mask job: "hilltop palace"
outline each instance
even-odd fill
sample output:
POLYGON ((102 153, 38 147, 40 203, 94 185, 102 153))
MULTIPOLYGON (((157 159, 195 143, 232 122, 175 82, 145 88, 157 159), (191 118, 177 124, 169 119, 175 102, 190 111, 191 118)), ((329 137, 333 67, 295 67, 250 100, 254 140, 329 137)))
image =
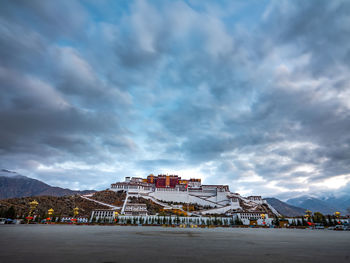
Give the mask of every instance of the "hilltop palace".
POLYGON ((128 202, 128 198, 132 196, 139 197, 150 200, 164 207, 164 209, 173 209, 177 207, 171 203, 186 203, 197 204, 205 208, 198 213, 202 215, 209 214, 221 214, 226 213, 234 214, 239 213, 241 217, 253 215, 259 217, 260 213, 267 213, 271 215, 275 214, 278 215, 277 211, 259 196, 253 196, 243 197, 239 194, 230 192, 228 185, 205 185, 201 183, 201 179, 183 179, 176 175, 161 175, 155 176, 152 174, 146 178, 132 177, 126 177, 124 182, 119 182, 112 184, 110 190, 115 191, 125 191, 127 196, 123 206, 121 212, 125 213, 128 202))

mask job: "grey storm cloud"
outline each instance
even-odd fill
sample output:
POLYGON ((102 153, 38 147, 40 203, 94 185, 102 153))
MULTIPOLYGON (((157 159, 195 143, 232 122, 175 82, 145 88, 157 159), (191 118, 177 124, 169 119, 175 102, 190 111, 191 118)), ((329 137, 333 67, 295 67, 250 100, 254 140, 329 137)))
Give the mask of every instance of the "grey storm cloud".
POLYGON ((12 169, 56 185, 80 188, 102 188, 126 175, 144 176, 150 173, 171 171, 178 172, 194 171, 209 183, 228 183, 234 191, 286 197, 327 190, 326 180, 344 175, 347 179, 337 189, 346 189, 350 165, 350 114, 349 67, 350 49, 349 44, 350 4, 346 1, 272 1, 267 4, 252 2, 242 4, 182 1, 172 2, 134 1, 117 3, 86 1, 2 1, 0 11, 0 81, 1 85, 0 106, 0 167, 12 169), (250 16, 250 10, 259 13, 257 17, 250 16))

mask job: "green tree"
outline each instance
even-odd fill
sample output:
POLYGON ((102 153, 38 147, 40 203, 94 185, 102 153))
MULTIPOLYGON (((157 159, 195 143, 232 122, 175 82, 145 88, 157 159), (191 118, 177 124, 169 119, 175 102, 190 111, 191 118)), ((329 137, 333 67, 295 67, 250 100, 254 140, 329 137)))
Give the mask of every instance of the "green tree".
POLYGON ((273 225, 278 226, 279 226, 279 219, 276 215, 274 219, 272 222, 273 225))
POLYGON ((243 225, 243 223, 241 219, 237 216, 236 216, 234 221, 234 225, 243 225))
POLYGON ((324 216, 323 214, 319 212, 315 212, 313 218, 315 223, 322 223, 323 219, 324 221, 324 216))
POLYGON ((323 216, 321 222, 324 226, 328 226, 328 223, 325 216, 323 216))
POLYGON ((302 222, 298 219, 297 220, 297 226, 302 226, 302 222))
POLYGON ((332 226, 332 222, 331 217, 330 215, 327 215, 327 224, 328 226, 332 226))
POLYGON ((218 225, 221 225, 219 226, 223 225, 222 218, 219 218, 218 221, 218 225))
POLYGON ((332 215, 332 217, 333 225, 337 225, 338 223, 336 219, 335 215, 332 215))
POLYGON ((13 206, 12 206, 6 211, 5 215, 7 216, 5 216, 6 218, 15 219, 16 217, 16 212, 13 206))

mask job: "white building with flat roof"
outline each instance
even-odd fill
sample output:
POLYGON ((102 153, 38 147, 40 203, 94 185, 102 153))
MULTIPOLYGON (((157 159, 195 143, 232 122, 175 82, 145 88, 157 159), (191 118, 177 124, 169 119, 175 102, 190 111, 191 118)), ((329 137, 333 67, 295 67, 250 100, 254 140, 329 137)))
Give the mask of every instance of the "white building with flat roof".
POLYGON ((94 219, 96 221, 100 221, 102 220, 106 222, 106 221, 111 222, 115 219, 115 214, 116 210, 114 209, 96 209, 98 210, 93 210, 91 214, 90 221, 91 223, 94 219))
POLYGON ((147 216, 147 206, 146 204, 132 203, 127 203, 124 210, 124 214, 130 216, 147 216))

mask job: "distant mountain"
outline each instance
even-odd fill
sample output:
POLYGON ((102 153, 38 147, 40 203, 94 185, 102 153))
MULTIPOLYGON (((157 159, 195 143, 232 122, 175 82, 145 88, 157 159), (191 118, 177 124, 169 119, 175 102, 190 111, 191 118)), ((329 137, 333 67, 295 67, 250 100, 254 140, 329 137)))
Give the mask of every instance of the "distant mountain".
POLYGON ((346 208, 344 208, 338 207, 331 203, 332 202, 327 202, 327 200, 321 200, 317 198, 308 196, 302 196, 300 197, 287 200, 287 203, 294 206, 303 207, 313 212, 320 212, 324 214, 334 214, 334 212, 339 211, 343 213, 345 213, 346 208))
POLYGON ((344 214, 349 214, 350 212, 350 211, 347 211, 347 209, 350 209, 350 195, 346 196, 342 195, 344 196, 337 197, 333 197, 335 196, 321 198, 321 200, 332 206, 337 208, 339 212, 343 213, 344 214))
POLYGON ((86 194, 90 193, 95 192, 94 190, 78 191, 71 190, 58 187, 54 187, 44 183, 38 180, 30 178, 8 170, 2 169, 0 172, 0 199, 13 198, 17 197, 40 196, 62 196, 78 194, 86 194))
POLYGON ((281 214, 287 217, 293 217, 306 215, 305 214, 306 209, 299 207, 290 205, 276 198, 264 198, 268 203, 269 204, 273 207, 281 214))
POLYGON ((16 178, 28 178, 15 172, 4 169, 1 169, 0 172, 0 177, 16 178))

